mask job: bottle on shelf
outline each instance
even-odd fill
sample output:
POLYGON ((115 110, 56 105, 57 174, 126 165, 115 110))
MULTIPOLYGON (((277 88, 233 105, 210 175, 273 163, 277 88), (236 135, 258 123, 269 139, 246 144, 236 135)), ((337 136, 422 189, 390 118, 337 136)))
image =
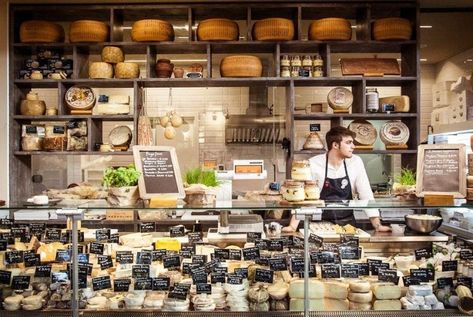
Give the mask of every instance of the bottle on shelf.
POLYGON ((378 92, 376 88, 366 88, 366 108, 368 112, 378 112, 379 110, 379 96, 378 92))

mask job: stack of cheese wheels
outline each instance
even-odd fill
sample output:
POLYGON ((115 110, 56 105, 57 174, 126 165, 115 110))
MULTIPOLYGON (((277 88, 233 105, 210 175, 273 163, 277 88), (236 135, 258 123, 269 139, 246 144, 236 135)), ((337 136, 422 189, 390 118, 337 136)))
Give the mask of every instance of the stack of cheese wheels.
MULTIPOLYGON (((308 293, 309 301, 309 310, 324 310, 324 292, 325 288, 324 283, 318 280, 314 279, 309 279, 309 289, 308 293)), ((292 281, 289 286, 289 291, 290 303, 289 307, 291 311, 304 311, 304 279, 298 279, 292 281)))
POLYGON ((341 281, 325 281, 324 304, 324 310, 328 311, 332 311, 349 310, 349 302, 347 298, 348 296, 348 283, 341 281))
POLYGON ((349 283, 349 287, 350 291, 348 295, 349 303, 349 310, 371 310, 372 307, 371 302, 373 298, 373 294, 371 290, 371 286, 368 281, 360 280, 354 280, 349 283))
POLYGON ((379 282, 381 283, 376 283, 372 285, 372 291, 376 299, 373 304, 373 310, 400 310, 402 307, 400 299, 401 295, 401 287, 392 283, 387 283, 379 282))

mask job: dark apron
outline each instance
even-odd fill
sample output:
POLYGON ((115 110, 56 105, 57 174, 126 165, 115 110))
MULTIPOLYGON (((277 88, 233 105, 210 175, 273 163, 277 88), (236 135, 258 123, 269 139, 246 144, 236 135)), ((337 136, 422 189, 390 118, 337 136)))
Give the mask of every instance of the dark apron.
MULTIPOLYGON (((328 154, 325 169, 325 177, 322 190, 320 194, 320 199, 326 201, 353 200, 351 184, 349 179, 345 160, 343 161, 345 172, 345 177, 332 179, 327 177, 328 165, 328 154)), ((356 223, 353 212, 353 210, 324 210, 322 214, 322 221, 329 221, 337 224, 342 225, 350 224, 355 225, 356 223)))

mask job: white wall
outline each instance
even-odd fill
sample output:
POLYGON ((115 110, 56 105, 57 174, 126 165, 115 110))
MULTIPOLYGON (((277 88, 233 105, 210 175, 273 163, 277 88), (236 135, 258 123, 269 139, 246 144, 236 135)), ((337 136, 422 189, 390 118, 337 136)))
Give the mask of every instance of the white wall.
MULTIPOLYGON (((2 105, 0 108, 0 131, 4 131, 8 132, 8 55, 8 0, 0 0, 0 30, 2 30, 0 33, 0 78, 4 79, 0 81, 0 105, 2 105)), ((8 133, 0 133, 0 158, 0 183, 0 199, 4 200, 9 198, 8 189, 8 161, 9 163, 8 154, 8 133)))

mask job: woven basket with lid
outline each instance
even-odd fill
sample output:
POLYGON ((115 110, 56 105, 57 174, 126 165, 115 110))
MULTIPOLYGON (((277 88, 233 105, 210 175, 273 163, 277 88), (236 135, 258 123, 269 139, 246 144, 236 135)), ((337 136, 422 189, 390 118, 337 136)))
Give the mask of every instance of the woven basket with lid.
POLYGON ((79 20, 71 23, 69 33, 69 41, 73 43, 76 42, 105 42, 108 40, 109 30, 108 25, 104 22, 93 20, 79 20))
POLYGON ((155 19, 144 19, 134 22, 132 27, 131 36, 133 41, 143 42, 150 41, 174 41, 174 30, 172 24, 166 21, 155 19))
POLYGON ((292 40, 294 37, 294 26, 293 21, 283 18, 269 18, 260 20, 255 23, 253 29, 253 39, 263 41, 283 41, 292 40))
POLYGON ((323 18, 325 19, 316 20, 312 22, 309 28, 309 40, 350 40, 352 35, 351 24, 348 20, 341 18, 323 18))
POLYGON ((199 41, 233 41, 238 40, 239 36, 239 29, 238 24, 234 21, 228 19, 218 18, 212 19, 207 19, 200 22, 197 28, 197 36, 199 41))
POLYGON ((385 18, 376 20, 373 25, 373 36, 375 40, 407 40, 411 39, 412 33, 412 27, 410 21, 406 19, 397 17, 392 17, 390 18, 385 18))
POLYGON ((228 56, 222 59, 220 66, 220 73, 222 77, 261 77, 262 73, 262 62, 258 57, 249 55, 234 55, 232 56, 228 56))
POLYGON ((58 24, 47 21, 39 20, 32 20, 21 23, 20 28, 20 42, 25 43, 45 43, 64 42, 64 30, 62 26, 58 24))

